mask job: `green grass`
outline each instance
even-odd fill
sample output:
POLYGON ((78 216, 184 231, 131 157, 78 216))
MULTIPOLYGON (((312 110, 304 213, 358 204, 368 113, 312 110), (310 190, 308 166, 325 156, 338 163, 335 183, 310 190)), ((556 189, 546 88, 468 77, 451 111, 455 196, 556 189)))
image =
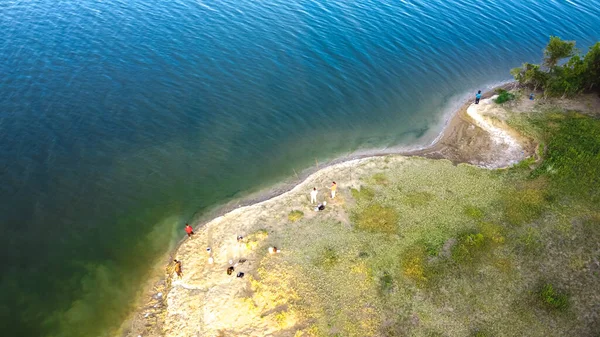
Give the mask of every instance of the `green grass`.
POLYGON ((419 192, 414 192, 407 194, 404 198, 404 202, 412 207, 415 207, 424 206, 434 199, 434 195, 428 192, 422 191, 417 191, 419 192))
POLYGON ((555 187, 574 196, 588 198, 593 202, 600 202, 600 191, 598 187, 600 183, 600 121, 575 113, 570 113, 566 115, 548 115, 548 124, 552 125, 543 128, 547 149, 543 163, 532 174, 550 176, 555 187))
POLYGON ((331 246, 327 246, 320 250, 320 253, 315 260, 315 265, 319 267, 328 269, 334 267, 338 263, 339 257, 335 250, 335 248, 331 246))
POLYGON ((504 211, 506 219, 511 225, 521 225, 532 221, 536 219, 541 215, 545 201, 544 198, 544 191, 537 189, 525 189, 521 190, 508 190, 504 199, 504 211))
POLYGON ((594 201, 598 190, 600 163, 596 161, 600 146, 600 121, 572 114, 559 114, 552 112, 511 118, 511 124, 538 142, 543 142, 540 161, 530 158, 508 169, 494 171, 442 161, 414 158, 397 161, 391 157, 373 160, 386 168, 385 175, 366 170, 359 176, 362 187, 352 190, 343 207, 332 205, 330 213, 304 219, 302 226, 288 226, 283 233, 271 234, 268 238, 284 248, 283 253, 261 260, 264 272, 259 275, 266 291, 279 301, 287 300, 290 317, 299 317, 298 325, 304 335, 377 336, 426 336, 441 333, 450 336, 520 336, 524 331, 533 336, 564 335, 590 335, 596 331, 597 323, 591 315, 600 301, 600 293, 591 291, 600 283, 600 274, 593 263, 599 258, 596 247, 600 239, 600 204, 594 201), (340 222, 344 214, 348 220, 340 222))
POLYGON ((355 189, 351 189, 351 193, 354 199, 358 201, 368 201, 372 200, 375 194, 374 190, 370 188, 361 186, 360 190, 355 189))
POLYGON ((354 224, 357 229, 365 231, 385 233, 388 234, 394 234, 398 232, 398 226, 399 214, 394 208, 380 205, 381 204, 371 204, 359 210, 354 214, 353 219, 354 224))

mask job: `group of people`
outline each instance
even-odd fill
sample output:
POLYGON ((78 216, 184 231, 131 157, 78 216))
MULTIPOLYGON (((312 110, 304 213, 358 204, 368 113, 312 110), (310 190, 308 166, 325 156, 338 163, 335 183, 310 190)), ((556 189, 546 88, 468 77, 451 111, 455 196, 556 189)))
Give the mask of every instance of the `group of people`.
MULTIPOLYGON (((315 186, 311 192, 310 191, 311 204, 317 203, 317 197, 318 191, 315 186)), ((331 199, 334 199, 336 194, 337 189, 337 185, 335 181, 333 181, 331 187, 328 188, 331 190, 331 199)))
MULTIPOLYGON (((175 259, 174 262, 174 270, 177 276, 180 278, 183 276, 182 265, 182 261, 175 259)), ((318 202, 317 199, 318 191, 315 186, 311 192, 310 191, 311 204, 314 204, 318 202)), ((330 187, 329 186, 331 199, 335 198, 337 190, 337 185, 335 181, 333 181, 330 187)), ((193 227, 186 223, 185 227, 185 231, 188 237, 188 238, 192 238, 195 233, 194 232, 193 227)), ((325 201, 315 206, 315 210, 319 211, 325 208, 326 203, 325 201)), ((269 247, 269 253, 277 253, 281 250, 275 247, 269 247)), ((207 248, 207 252, 211 255, 209 258, 209 263, 212 263, 212 253, 210 248, 207 248)), ((230 276, 235 268, 231 267, 230 266, 227 272, 230 276)), ((237 239, 238 243, 243 240, 243 236, 238 236, 237 239)), ((238 273, 237 277, 243 277, 244 273, 238 273)))

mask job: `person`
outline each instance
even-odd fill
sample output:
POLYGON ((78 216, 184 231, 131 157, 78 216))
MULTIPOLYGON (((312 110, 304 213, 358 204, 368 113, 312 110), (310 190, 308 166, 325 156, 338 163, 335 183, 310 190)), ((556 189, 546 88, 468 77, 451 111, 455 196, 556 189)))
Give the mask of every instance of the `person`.
POLYGON ((530 93, 529 98, 530 100, 534 100, 534 93, 530 93))
POLYGON ((326 202, 324 201, 323 203, 319 203, 314 209, 314 211, 321 211, 325 209, 326 202))
POLYGON ((194 234, 193 228, 188 224, 186 224, 185 229, 186 232, 189 238, 190 237, 194 234))
POLYGON ((337 185, 335 181, 333 181, 331 187, 330 186, 331 194, 331 199, 334 199, 336 194, 337 186, 337 185))
POLYGON ((174 261, 175 263, 175 267, 174 269, 178 277, 181 278, 183 274, 182 272, 182 268, 181 261, 179 261, 175 259, 174 261))
POLYGON ((476 95, 476 97, 475 104, 479 104, 479 102, 481 98, 482 94, 481 95, 481 91, 480 89, 476 95))
POLYGON ((311 200, 311 204, 316 203, 317 201, 317 196, 318 192, 316 188, 317 187, 314 187, 310 194, 311 200))

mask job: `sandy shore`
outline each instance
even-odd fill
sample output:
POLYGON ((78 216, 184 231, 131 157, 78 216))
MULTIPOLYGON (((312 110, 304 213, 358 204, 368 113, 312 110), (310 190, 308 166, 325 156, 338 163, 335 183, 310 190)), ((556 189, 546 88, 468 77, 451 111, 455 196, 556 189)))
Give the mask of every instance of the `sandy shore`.
MULTIPOLYGON (((247 206, 236 208, 233 203, 225 207, 226 213, 196 228, 197 233, 194 239, 184 241, 172 256, 183 261, 183 278, 174 277, 171 270, 167 267, 167 276, 153 283, 143 305, 124 329, 126 336, 217 336, 224 330, 233 335, 261 336, 276 333, 278 328, 260 319, 260 310, 254 310, 243 301, 236 301, 241 291, 251 292, 251 280, 256 279, 256 266, 265 253, 256 249, 271 241, 273 236, 262 235, 259 229, 265 229, 270 233, 279 231, 287 221, 288 213, 293 209, 302 209, 306 213, 311 213, 306 193, 314 186, 319 187, 320 199, 328 192, 326 188, 332 180, 338 181, 341 189, 360 186, 359 177, 390 161, 404 161, 411 156, 449 160, 455 163, 466 163, 488 168, 499 168, 511 165, 533 154, 535 146, 527 139, 508 128, 504 121, 506 111, 493 102, 493 93, 487 93, 478 105, 466 102, 448 122, 442 134, 432 146, 426 149, 395 154, 385 153, 372 153, 367 156, 333 161, 330 165, 311 173, 300 183, 291 189, 283 185, 273 190, 267 200, 248 199, 247 206), (250 276, 241 279, 229 276, 223 271, 232 266, 250 276), (237 235, 246 236, 241 244, 236 240, 237 235), (214 259, 212 264, 208 261, 209 256, 214 259), (206 253, 209 246, 212 253, 206 253)), ((343 194, 330 207, 343 207, 343 194)), ((340 218, 340 222, 348 222, 348 219, 340 218)))

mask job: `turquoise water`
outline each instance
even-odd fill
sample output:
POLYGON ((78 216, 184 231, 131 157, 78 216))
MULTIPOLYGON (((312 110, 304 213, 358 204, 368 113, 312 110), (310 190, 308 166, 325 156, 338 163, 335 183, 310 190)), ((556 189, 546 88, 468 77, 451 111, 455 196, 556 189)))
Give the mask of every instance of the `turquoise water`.
POLYGON ((449 109, 467 93, 510 78, 507 71, 525 61, 538 61, 549 34, 576 40, 582 51, 600 38, 600 1, 441 1, 353 1, 251 0, 105 1, 7 0, 0 2, 0 257, 2 264, 0 287, 0 321, 5 336, 99 336, 120 325, 133 303, 132 297, 158 257, 182 237, 184 222, 191 221, 211 207, 272 184, 314 164, 315 157, 323 162, 362 149, 427 145, 437 134, 449 109))

